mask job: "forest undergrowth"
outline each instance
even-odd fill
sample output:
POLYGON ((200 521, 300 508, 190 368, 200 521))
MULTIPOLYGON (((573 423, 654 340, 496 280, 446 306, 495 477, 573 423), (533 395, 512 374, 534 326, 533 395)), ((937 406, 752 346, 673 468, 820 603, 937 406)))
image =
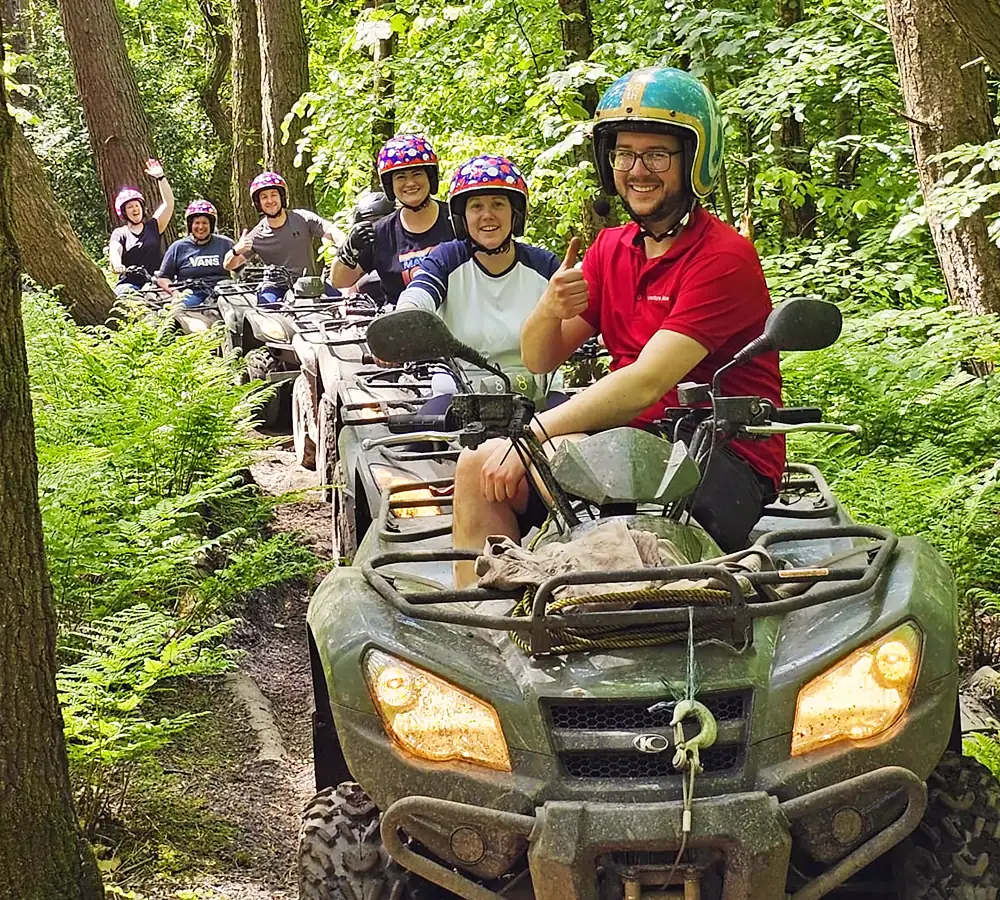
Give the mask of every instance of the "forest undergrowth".
MULTIPOLYGON (((179 685, 230 671, 239 660, 225 640, 248 592, 312 575, 319 561, 291 535, 269 529, 273 504, 248 483, 246 468, 261 439, 252 436, 253 411, 267 387, 235 385, 232 364, 214 353, 219 337, 212 332, 180 337, 138 313, 111 329, 78 329, 49 295, 32 290, 24 301, 38 447, 41 504, 60 631, 58 681, 80 814, 90 837, 130 827, 130 791, 156 783, 163 754, 205 711, 168 701, 179 685)), ((817 464, 854 518, 925 538, 941 551, 954 571, 959 595, 963 663, 968 669, 994 661, 1000 653, 1000 388, 994 369, 1000 359, 1000 321, 944 306, 939 293, 885 270, 883 279, 860 278, 856 267, 805 252, 764 260, 776 300, 806 293, 837 301, 846 315, 844 334, 836 345, 820 353, 788 354, 783 361, 786 403, 822 406, 827 421, 861 424, 862 437, 808 435, 790 443, 790 458, 817 464)), ((1000 763, 1000 746, 987 737, 969 748, 987 764, 1000 763)), ((115 868, 128 863, 112 854, 115 868)))

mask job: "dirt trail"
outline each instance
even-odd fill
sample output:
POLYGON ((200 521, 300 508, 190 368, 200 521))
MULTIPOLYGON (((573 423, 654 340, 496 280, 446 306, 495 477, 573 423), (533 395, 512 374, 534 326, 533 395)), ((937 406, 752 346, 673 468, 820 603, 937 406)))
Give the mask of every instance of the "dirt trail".
MULTIPOLYGON (((157 875, 139 883, 124 879, 124 886, 146 900, 292 900, 297 897, 295 858, 300 811, 313 793, 310 726, 311 695, 304 619, 312 585, 302 584, 250 597, 231 643, 246 653, 238 671, 223 683, 217 680, 205 688, 209 714, 164 766, 170 777, 168 790, 199 807, 209 823, 202 837, 203 852, 197 856, 203 865, 190 867, 172 876, 157 875)), ((297 533, 322 558, 330 555, 330 508, 313 489, 300 500, 277 507, 274 528, 297 533)), ((292 453, 280 446, 261 453, 251 470, 263 491, 275 495, 315 488, 318 476, 297 466, 292 453)))

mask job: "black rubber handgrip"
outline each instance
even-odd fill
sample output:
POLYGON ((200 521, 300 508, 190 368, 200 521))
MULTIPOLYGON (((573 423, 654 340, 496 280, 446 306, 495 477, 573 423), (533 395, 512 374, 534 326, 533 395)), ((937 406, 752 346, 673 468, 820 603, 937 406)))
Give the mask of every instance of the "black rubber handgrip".
POLYGON ((818 423, 822 422, 822 409, 814 407, 785 407, 775 409, 771 415, 771 422, 777 424, 797 424, 818 423))
POLYGON ((388 427, 390 432, 399 434, 422 431, 439 431, 445 429, 446 415, 395 414, 388 417, 388 427))

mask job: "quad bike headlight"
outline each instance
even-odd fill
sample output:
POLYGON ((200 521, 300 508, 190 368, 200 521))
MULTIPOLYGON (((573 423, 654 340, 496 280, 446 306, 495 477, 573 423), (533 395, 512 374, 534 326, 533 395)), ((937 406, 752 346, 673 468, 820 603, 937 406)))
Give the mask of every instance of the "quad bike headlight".
POLYGON ((281 322, 273 318, 267 317, 261 317, 259 324, 261 332, 267 337, 274 341, 283 342, 287 340, 286 330, 281 322))
POLYGON ((908 706, 919 669, 921 644, 921 634, 915 625, 907 623, 856 651, 804 686, 798 694, 791 744, 791 755, 801 755, 840 740, 867 740, 885 732, 898 720, 908 706))
MULTIPOLYGON (((410 482, 411 478, 399 475, 389 468, 377 465, 373 465, 369 468, 381 492, 388 487, 393 487, 410 482)), ((389 513, 399 518, 410 518, 442 515, 442 507, 435 505, 417 505, 393 508, 389 513)), ((422 500, 431 500, 435 499, 433 492, 427 488, 416 489, 394 492, 391 496, 391 501, 422 500)))
POLYGON ((207 331, 211 324, 205 320, 197 318, 192 318, 187 322, 190 333, 193 333, 207 331))
POLYGON ((401 749, 419 758, 436 762, 458 760, 503 771, 512 771, 509 754, 496 711, 490 705, 430 673, 375 649, 367 654, 364 662, 365 676, 374 702, 387 732, 401 749))

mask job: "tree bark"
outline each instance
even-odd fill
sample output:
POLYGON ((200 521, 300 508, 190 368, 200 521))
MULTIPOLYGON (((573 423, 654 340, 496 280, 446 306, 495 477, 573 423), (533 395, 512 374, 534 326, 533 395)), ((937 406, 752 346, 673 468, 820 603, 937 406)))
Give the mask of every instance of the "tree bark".
MULTIPOLYGON (((811 167, 809 159, 810 149, 806 144, 801 123, 790 113, 782 118, 780 133, 774 142, 777 148, 776 158, 779 165, 806 178, 811 177, 811 167)), ((808 192, 799 205, 795 205, 790 199, 783 197, 779 205, 783 235, 787 237, 813 237, 817 213, 815 199, 808 192)), ((789 28, 802 20, 803 14, 802 0, 777 0, 776 11, 778 24, 784 28, 789 28)))
POLYGON ((200 102, 213 129, 217 140, 216 159, 209 187, 209 197, 219 209, 221 222, 227 230, 233 226, 233 211, 229 194, 232 147, 232 117, 223 100, 220 93, 230 68, 232 53, 232 39, 229 27, 212 0, 197 0, 204 20, 210 49, 208 64, 205 76, 198 89, 200 102))
MULTIPOLYGON (((559 0, 559 7, 562 15, 561 28, 561 40, 566 64, 588 60, 594 51, 593 20, 589 0, 559 0)), ((582 209, 581 238, 586 246, 592 243, 600 229, 607 223, 594 211, 594 198, 585 202, 582 209)), ((596 85, 588 82, 581 90, 581 104, 589 116, 593 117, 599 98, 596 85)), ((589 147, 580 146, 574 154, 574 162, 590 161, 589 147)))
MULTIPOLYGON (((929 159, 962 143, 983 144, 997 137, 989 111, 986 79, 981 65, 962 69, 962 64, 974 57, 973 49, 941 0, 887 0, 886 7, 920 184, 926 202, 943 173, 942 166, 929 159)), ((953 230, 946 230, 937 217, 930 217, 930 229, 951 301, 975 312, 1000 312, 1000 250, 990 241, 983 209, 976 214, 962 219, 953 230)))
POLYGON ((233 96, 232 145, 232 175, 230 185, 230 194, 233 211, 233 225, 234 237, 255 225, 260 218, 249 197, 248 190, 250 182, 259 171, 263 160, 260 48, 255 0, 233 0, 232 41, 232 92, 233 96))
MULTIPOLYGON (((589 0, 559 0, 559 7, 562 14, 561 29, 562 45, 567 62, 583 61, 589 59, 594 50, 593 23, 589 0)), ((593 117, 599 98, 597 87, 592 83, 588 83, 581 90, 582 104, 589 116, 593 117)))
MULTIPOLYGON (((147 198, 150 213, 159 204, 158 184, 143 173, 146 160, 155 155, 150 131, 140 100, 136 79, 128 57, 117 14, 114 0, 59 0, 60 13, 97 170, 106 198, 109 224, 120 222, 112 204, 120 188, 127 185, 137 187, 147 198)), ((169 242, 177 234, 171 226, 164 235, 169 242)))
MULTIPOLYGON (((371 157, 374 162, 380 149, 395 133, 395 86, 394 77, 389 61, 394 53, 397 35, 393 34, 390 38, 378 41, 374 49, 373 60, 375 73, 374 92, 376 103, 376 111, 372 125, 372 150, 371 157)), ((373 190, 381 190, 381 182, 373 164, 371 186, 373 190)))
POLYGON ((287 141, 283 140, 282 123, 300 97, 309 90, 308 51, 301 8, 299 0, 258 0, 256 5, 261 56, 262 131, 265 166, 280 173, 289 185, 289 206, 309 208, 313 206, 312 186, 307 184, 308 159, 303 159, 301 166, 296 166, 297 144, 302 132, 302 120, 296 117, 291 121, 287 141))
MULTIPOLYGON (((93 856, 83 839, 73 807, 61 713, 57 700, 55 648, 56 626, 51 589, 47 574, 37 489, 37 469, 23 327, 21 322, 18 250, 14 244, 10 214, 12 182, 10 148, 15 129, 4 102, 0 104, 0 411, 0 560, 0 664, 0 832, 0 899, 5 900, 99 900, 104 894, 93 856)), ((0 41, 0 65, 4 52, 0 41)))
MULTIPOLYGON (((1000 72, 1000 4, 995 0, 944 0, 945 5, 978 55, 983 56, 994 73, 1000 72)), ((975 53, 967 60, 959 60, 960 64, 975 58, 975 53)))
POLYGON ((89 325, 104 323, 114 301, 114 295, 102 271, 87 254, 75 232, 66 213, 56 200, 41 164, 21 130, 15 125, 12 132, 11 163, 13 174, 13 193, 9 194, 13 219, 13 231, 27 273, 42 287, 56 290, 57 295, 78 324, 89 325))
POLYGON ((22 13, 19 0, 0 0, 0 22, 7 36, 7 40, 12 49, 18 53, 25 53, 25 43, 21 25, 22 13))

